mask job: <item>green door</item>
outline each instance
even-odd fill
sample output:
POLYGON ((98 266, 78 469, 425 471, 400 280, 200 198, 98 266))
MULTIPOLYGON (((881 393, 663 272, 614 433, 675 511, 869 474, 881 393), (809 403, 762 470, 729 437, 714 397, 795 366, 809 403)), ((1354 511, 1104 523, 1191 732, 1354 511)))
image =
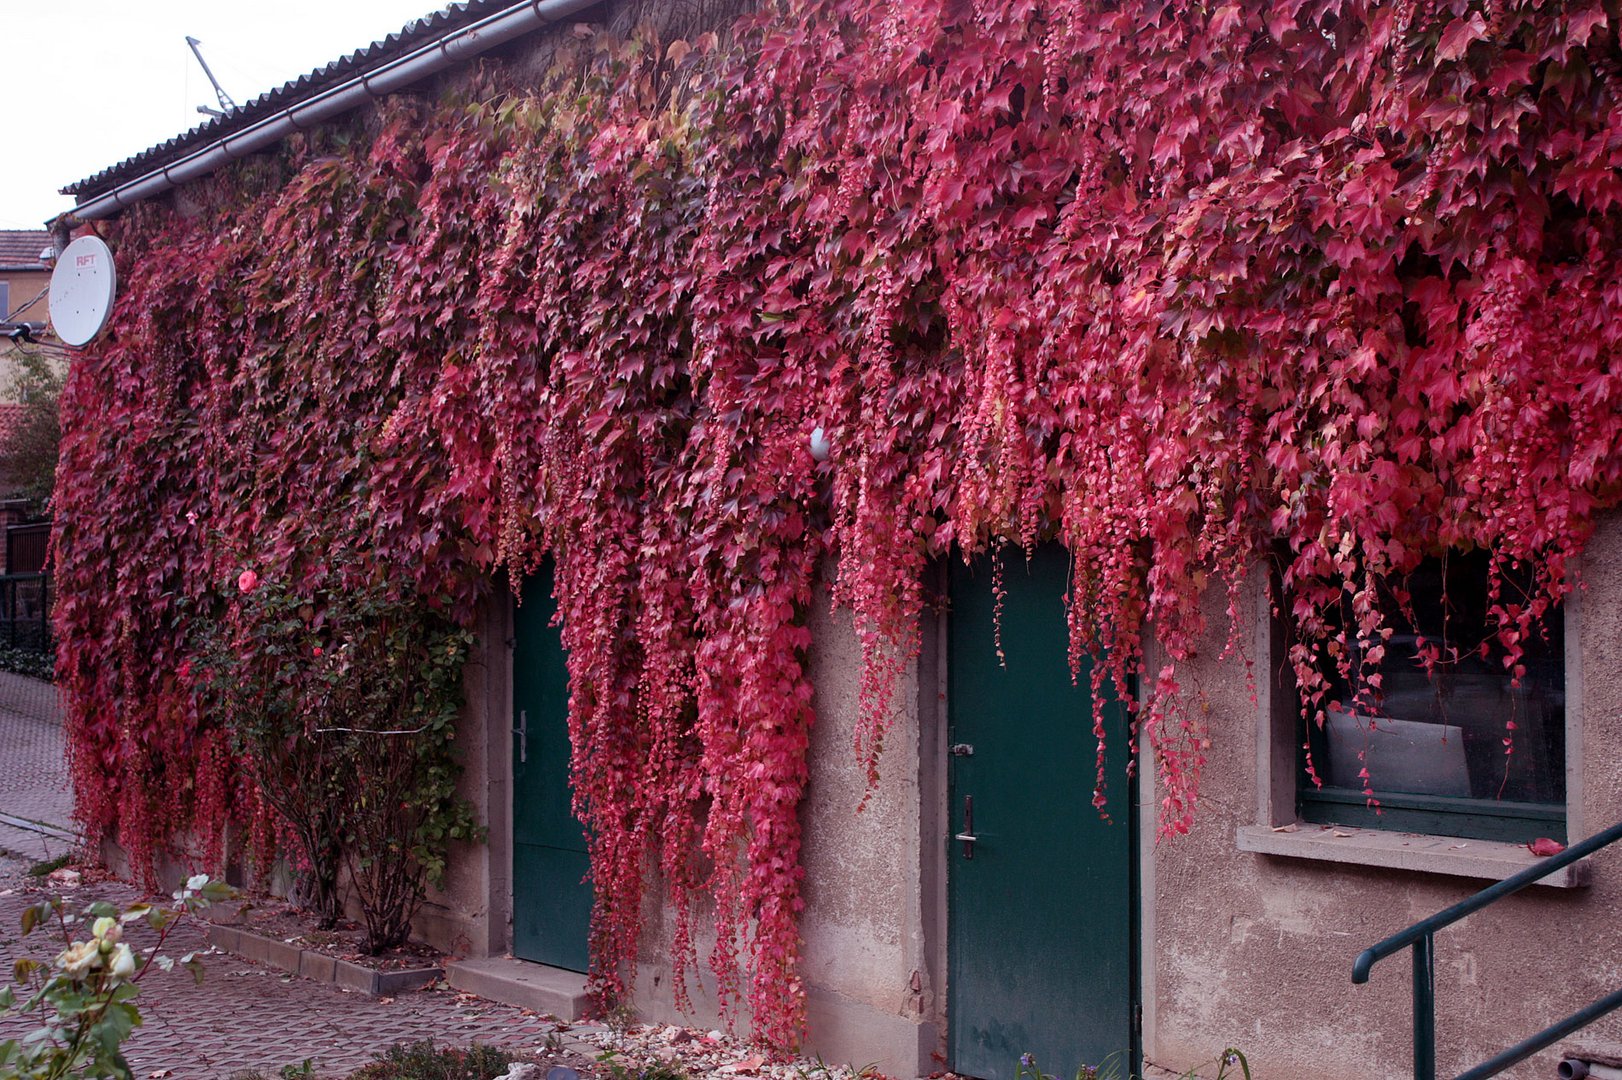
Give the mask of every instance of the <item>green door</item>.
POLYGON ((553 577, 550 562, 523 586, 522 603, 516 610, 513 655, 513 954, 520 958, 575 971, 588 969, 588 930, 592 899, 584 831, 572 812, 569 776, 570 746, 567 725, 567 673, 559 629, 550 623, 557 606, 552 596, 553 577))
POLYGON ((1031 1054, 1042 1073, 1074 1078, 1079 1066, 1112 1063, 1118 1076, 1137 1071, 1135 792, 1126 777, 1127 747, 1125 709, 1116 701, 1108 709, 1108 822, 1092 806, 1096 753, 1087 670, 1074 686, 1069 673, 1064 599, 1069 556, 1051 545, 1027 563, 1017 552, 1006 558, 1001 640, 1004 662, 997 658, 990 562, 955 563, 950 583, 949 660, 948 1015, 952 1071, 989 1080, 1010 1080, 1022 1054, 1031 1054))

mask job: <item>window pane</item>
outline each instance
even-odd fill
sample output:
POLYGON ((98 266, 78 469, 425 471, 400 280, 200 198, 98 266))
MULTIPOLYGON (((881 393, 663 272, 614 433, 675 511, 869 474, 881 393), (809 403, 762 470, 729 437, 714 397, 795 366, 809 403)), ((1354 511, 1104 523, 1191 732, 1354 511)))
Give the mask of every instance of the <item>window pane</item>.
MULTIPOLYGON (((1404 614, 1393 596, 1385 596, 1387 623, 1394 630, 1378 668, 1381 687, 1365 686, 1362 695, 1332 672, 1337 706, 1330 709, 1324 727, 1307 733, 1315 767, 1326 788, 1362 793, 1364 767, 1376 797, 1399 805, 1413 802, 1402 796, 1420 796, 1429 807, 1436 800, 1458 800, 1460 812, 1470 812, 1469 799, 1560 807, 1565 802, 1563 622, 1557 611, 1547 618, 1543 636, 1529 641, 1522 661, 1527 673, 1516 687, 1487 621, 1487 559, 1483 552, 1426 561, 1409 580, 1410 612, 1404 614), (1438 647, 1442 660, 1431 674, 1420 661, 1420 641, 1438 647)), ((1503 585, 1506 602, 1525 594, 1526 582, 1511 580, 1503 585)), ((1311 781, 1303 779, 1303 795, 1311 799, 1311 781)))

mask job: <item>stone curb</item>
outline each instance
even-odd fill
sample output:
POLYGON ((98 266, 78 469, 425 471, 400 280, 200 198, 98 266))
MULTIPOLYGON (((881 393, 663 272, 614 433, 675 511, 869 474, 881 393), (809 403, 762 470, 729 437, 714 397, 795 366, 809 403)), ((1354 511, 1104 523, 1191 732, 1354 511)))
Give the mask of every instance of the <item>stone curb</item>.
POLYGON ((419 989, 443 977, 444 969, 438 966, 388 971, 379 971, 314 950, 304 949, 295 944, 234 926, 209 923, 206 930, 209 943, 219 949, 314 981, 333 984, 373 996, 388 996, 419 989))

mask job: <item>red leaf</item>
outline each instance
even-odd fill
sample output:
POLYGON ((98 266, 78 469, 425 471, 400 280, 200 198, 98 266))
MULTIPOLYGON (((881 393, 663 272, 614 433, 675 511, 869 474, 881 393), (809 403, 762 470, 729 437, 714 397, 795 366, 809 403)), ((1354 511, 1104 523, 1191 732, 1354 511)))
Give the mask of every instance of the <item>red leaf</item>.
POLYGON ((1470 44, 1486 36, 1486 25, 1479 12, 1472 11, 1468 16, 1454 19, 1442 33, 1437 49, 1436 55, 1439 60, 1455 60, 1464 55, 1470 44))

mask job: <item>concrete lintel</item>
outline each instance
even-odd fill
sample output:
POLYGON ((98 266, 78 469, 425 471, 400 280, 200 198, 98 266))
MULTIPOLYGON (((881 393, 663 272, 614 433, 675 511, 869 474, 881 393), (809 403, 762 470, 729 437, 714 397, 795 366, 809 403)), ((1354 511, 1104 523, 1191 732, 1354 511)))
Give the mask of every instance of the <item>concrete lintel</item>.
MULTIPOLYGON (((1502 880, 1541 861, 1523 845, 1499 842, 1363 829, 1341 826, 1326 827, 1313 823, 1298 823, 1291 832, 1263 826, 1242 826, 1237 831, 1237 845, 1240 851, 1291 858, 1379 867, 1492 881, 1502 880)), ((1590 884, 1590 864, 1584 860, 1561 869, 1537 884, 1557 888, 1579 888, 1590 884)))

